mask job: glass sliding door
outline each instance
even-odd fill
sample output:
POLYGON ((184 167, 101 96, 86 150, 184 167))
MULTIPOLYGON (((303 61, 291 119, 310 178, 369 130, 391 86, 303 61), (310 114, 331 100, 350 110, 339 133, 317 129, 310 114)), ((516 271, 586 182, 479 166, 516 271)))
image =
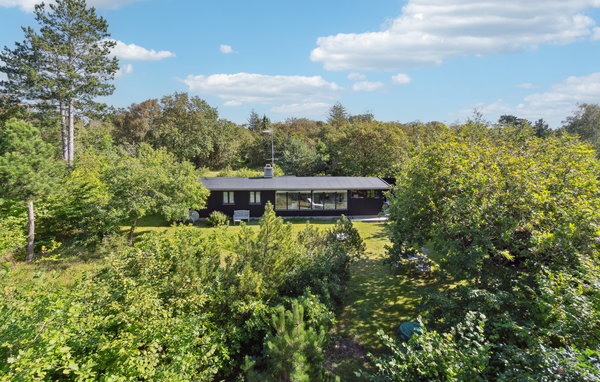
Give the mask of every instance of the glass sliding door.
POLYGON ((318 190, 316 191, 276 191, 275 210, 348 210, 348 191, 344 190, 318 190))
POLYGON ((323 194, 320 192, 316 192, 316 191, 312 193, 312 197, 311 206, 313 210, 323 210, 324 206, 322 196, 323 194))
POLYGON ((278 191, 276 192, 275 209, 278 210, 286 210, 287 208, 287 193, 283 191, 278 191))
POLYGON ((299 208, 302 210, 310 210, 311 208, 311 192, 308 191, 304 192, 304 191, 299 193, 299 208))
POLYGON ((299 193, 297 192, 288 192, 287 195, 287 209, 290 210, 298 210, 299 208, 299 193))
POLYGON ((336 209, 341 210, 345 210, 348 208, 347 201, 347 192, 336 192, 336 209))

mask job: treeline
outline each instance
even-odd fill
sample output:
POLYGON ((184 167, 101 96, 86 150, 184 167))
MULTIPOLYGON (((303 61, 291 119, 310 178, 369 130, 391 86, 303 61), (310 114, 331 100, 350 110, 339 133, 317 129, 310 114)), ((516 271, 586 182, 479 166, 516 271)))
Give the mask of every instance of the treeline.
POLYGON ((117 114, 113 119, 112 134, 116 144, 131 145, 147 143, 156 148, 163 147, 176 155, 178 159, 190 161, 197 166, 218 170, 228 167, 234 169, 245 167, 258 169, 264 166, 271 154, 271 137, 273 141, 277 163, 286 174, 302 176, 324 174, 328 175, 369 176, 390 176, 402 158, 403 152, 402 147, 406 145, 408 140, 424 127, 419 124, 405 124, 375 121, 372 115, 349 116, 341 104, 332 107, 330 119, 326 122, 306 119, 291 119, 273 124, 266 116, 261 117, 253 111, 249 117, 246 125, 238 125, 219 118, 217 111, 198 97, 191 97, 185 93, 175 93, 160 100, 152 99, 133 105, 117 114), (270 133, 264 131, 273 131, 273 138, 270 133))

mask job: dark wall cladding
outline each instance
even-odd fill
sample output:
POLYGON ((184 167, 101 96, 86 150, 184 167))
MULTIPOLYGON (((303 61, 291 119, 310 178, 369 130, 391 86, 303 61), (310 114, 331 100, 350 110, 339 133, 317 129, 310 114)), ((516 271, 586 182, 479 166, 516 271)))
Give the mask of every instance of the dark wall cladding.
MULTIPOLYGON (((233 204, 224 204, 224 198, 223 193, 232 191, 212 191, 206 202, 206 208, 198 211, 201 217, 208 217, 212 211, 220 211, 231 217, 235 210, 249 210, 251 218, 263 216, 265 203, 270 202, 275 208, 276 214, 280 216, 341 216, 342 214, 350 216, 365 215, 377 215, 382 209, 385 200, 382 196, 381 191, 365 192, 360 199, 353 196, 350 191, 304 191, 279 193, 279 197, 285 194, 285 204, 281 197, 276 198, 276 191, 260 191, 260 204, 250 204, 250 191, 233 191, 233 204)), ((228 195, 227 200, 231 200, 228 195)))

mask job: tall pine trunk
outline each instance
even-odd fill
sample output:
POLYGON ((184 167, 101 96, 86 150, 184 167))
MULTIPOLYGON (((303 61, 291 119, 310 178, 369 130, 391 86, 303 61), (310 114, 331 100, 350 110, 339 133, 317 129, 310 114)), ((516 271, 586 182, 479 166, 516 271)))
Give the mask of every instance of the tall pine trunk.
POLYGON ((33 200, 28 200, 28 218, 29 224, 27 244, 26 259, 27 262, 31 262, 33 260, 34 248, 35 223, 33 200))
POLYGON ((62 147, 63 155, 63 159, 68 162, 69 157, 68 142, 68 138, 67 125, 65 105, 61 99, 60 104, 61 126, 62 147))
POLYGON ((133 239, 134 233, 136 226, 137 222, 137 218, 133 220, 129 233, 128 240, 130 246, 133 246, 133 239))
POLYGON ((68 130, 68 158, 67 162, 69 166, 73 166, 74 152, 74 112, 75 114, 74 107, 74 99, 69 99, 68 130))

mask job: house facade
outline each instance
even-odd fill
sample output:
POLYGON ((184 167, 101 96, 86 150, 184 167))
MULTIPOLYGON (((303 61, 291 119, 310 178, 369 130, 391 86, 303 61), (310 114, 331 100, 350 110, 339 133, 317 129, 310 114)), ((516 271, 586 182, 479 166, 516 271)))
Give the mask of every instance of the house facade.
POLYGON ((201 177, 200 182, 212 192, 207 200, 205 209, 198 211, 200 217, 208 217, 211 212, 220 211, 231 217, 235 210, 249 210, 251 218, 263 216, 265 204, 270 201, 278 216, 339 216, 343 214, 349 216, 377 215, 381 211, 385 201, 384 192, 390 189, 390 185, 379 177, 346 177, 324 176, 301 177, 289 176, 273 177, 271 168, 267 165, 264 177, 201 177))

